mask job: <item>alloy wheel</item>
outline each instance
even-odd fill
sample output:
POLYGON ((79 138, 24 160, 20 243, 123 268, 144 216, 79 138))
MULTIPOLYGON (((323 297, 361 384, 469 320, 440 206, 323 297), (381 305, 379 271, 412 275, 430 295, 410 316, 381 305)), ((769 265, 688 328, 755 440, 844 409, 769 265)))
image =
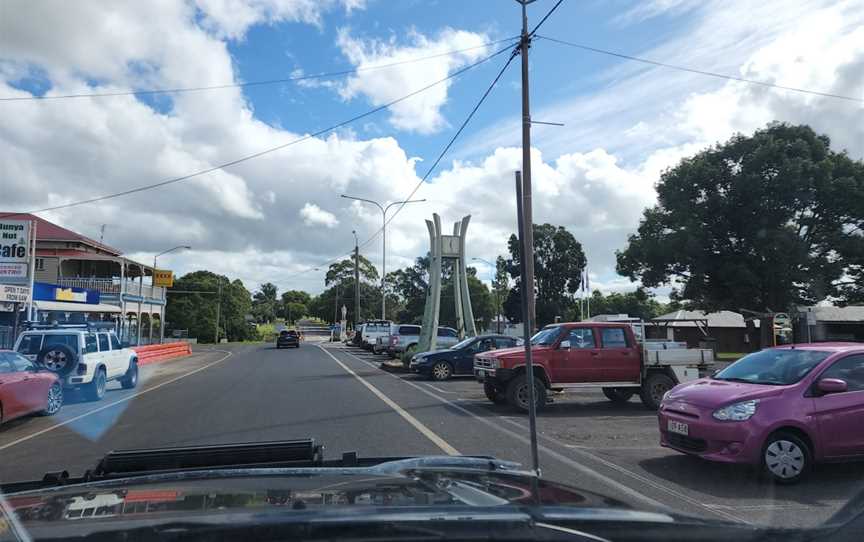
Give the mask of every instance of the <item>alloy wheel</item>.
POLYGON ((63 401, 63 394, 62 387, 58 384, 54 383, 49 389, 45 413, 50 414, 54 414, 62 407, 63 401))
POLYGON ((59 350, 51 350, 44 355, 43 365, 50 370, 57 372, 62 371, 66 366, 68 361, 65 353, 59 350))

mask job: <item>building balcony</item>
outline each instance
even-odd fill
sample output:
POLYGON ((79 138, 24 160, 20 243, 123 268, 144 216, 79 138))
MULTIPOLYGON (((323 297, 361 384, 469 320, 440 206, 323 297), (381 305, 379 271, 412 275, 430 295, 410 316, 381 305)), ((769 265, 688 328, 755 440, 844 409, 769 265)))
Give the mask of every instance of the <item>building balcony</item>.
POLYGON ((116 297, 118 301, 121 293, 127 296, 138 296, 146 299, 165 300, 165 288, 146 284, 139 284, 139 282, 134 280, 122 280, 118 278, 95 278, 73 277, 60 277, 57 282, 59 286, 69 287, 73 287, 97 290, 102 294, 109 297, 116 297))

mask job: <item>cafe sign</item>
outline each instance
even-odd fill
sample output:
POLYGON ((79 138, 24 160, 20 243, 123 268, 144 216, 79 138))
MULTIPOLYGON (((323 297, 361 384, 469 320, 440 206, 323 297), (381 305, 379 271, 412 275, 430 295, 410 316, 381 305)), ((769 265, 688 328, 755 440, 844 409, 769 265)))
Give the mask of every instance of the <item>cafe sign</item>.
POLYGON ((0 264, 28 264, 30 257, 30 225, 29 221, 0 219, 0 264))

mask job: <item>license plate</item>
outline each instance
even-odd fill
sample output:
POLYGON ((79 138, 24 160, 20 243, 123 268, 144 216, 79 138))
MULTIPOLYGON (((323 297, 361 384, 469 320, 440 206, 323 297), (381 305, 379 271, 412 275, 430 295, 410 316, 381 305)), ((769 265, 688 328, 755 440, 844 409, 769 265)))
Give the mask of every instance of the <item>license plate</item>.
POLYGON ((487 372, 481 369, 478 369, 476 372, 476 376, 478 379, 482 379, 485 378, 487 372))
POLYGON ((672 420, 669 420, 667 426, 668 430, 671 432, 677 433, 685 436, 689 434, 689 428, 688 424, 672 420))

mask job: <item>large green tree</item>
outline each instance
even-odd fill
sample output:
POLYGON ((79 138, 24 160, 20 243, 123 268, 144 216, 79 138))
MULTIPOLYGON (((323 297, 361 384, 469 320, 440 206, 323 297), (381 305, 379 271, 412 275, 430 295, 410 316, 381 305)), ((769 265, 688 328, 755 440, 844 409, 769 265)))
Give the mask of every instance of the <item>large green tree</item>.
POLYGON ((864 164, 831 149, 828 136, 819 135, 807 126, 772 124, 750 136, 736 135, 730 140, 685 159, 662 175, 657 187, 658 203, 645 211, 636 234, 630 236, 627 248, 616 255, 618 272, 651 288, 665 283, 677 286, 671 297, 687 306, 710 311, 723 310, 785 311, 799 304, 812 304, 827 298, 844 303, 864 300, 864 164))
POLYGON ((253 295, 253 314, 257 322, 262 323, 272 323, 281 309, 278 297, 278 289, 274 284, 267 282, 259 286, 259 290, 253 295))
MULTIPOLYGON (((536 324, 538 328, 554 321, 556 316, 563 317, 568 314, 574 303, 573 297, 580 287, 586 259, 581 245, 570 232, 563 227, 547 224, 533 224, 534 242, 534 260, 536 307, 536 324)), ((507 269, 515 284, 504 303, 504 311, 508 318, 514 321, 522 321, 521 300, 521 290, 523 283, 521 279, 519 242, 517 236, 512 234, 507 244, 511 256, 507 261, 507 269)))
POLYGON ((217 304, 219 308, 219 336, 230 341, 246 340, 252 337, 251 328, 245 319, 252 307, 250 294, 240 280, 229 281, 228 277, 215 274, 209 271, 197 271, 178 278, 169 292, 166 310, 166 328, 169 333, 173 330, 187 330, 190 337, 195 337, 201 342, 214 342, 216 330, 217 304), (192 292, 199 291, 203 293, 170 293, 174 290, 178 292, 192 292), (221 296, 218 294, 221 284, 221 296))
MULTIPOLYGON (((646 321, 668 312, 668 307, 655 299, 653 294, 649 293, 643 288, 637 288, 634 292, 612 293, 604 296, 599 290, 594 290, 590 297, 590 309, 592 315, 603 314, 626 314, 632 317, 637 317, 646 321)), ((580 316, 579 308, 575 306, 569 317, 572 320, 578 320, 580 316)))

